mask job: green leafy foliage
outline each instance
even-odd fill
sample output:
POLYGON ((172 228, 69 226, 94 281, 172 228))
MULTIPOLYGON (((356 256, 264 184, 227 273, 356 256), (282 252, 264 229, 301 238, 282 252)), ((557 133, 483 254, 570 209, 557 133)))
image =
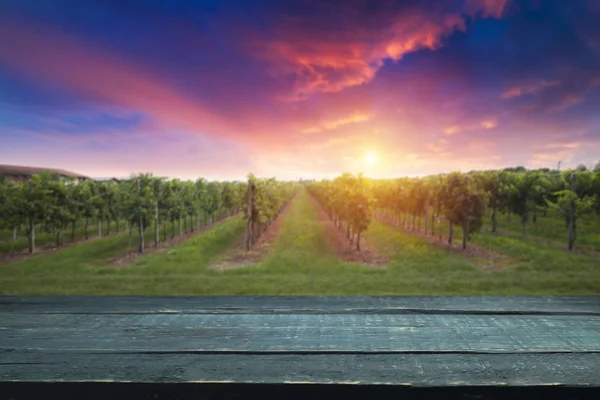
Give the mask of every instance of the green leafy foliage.
MULTIPOLYGON (((326 180, 310 185, 311 192, 324 207, 337 226, 353 240, 354 232, 362 232, 368 225, 372 212, 382 219, 413 231, 422 231, 426 234, 436 235, 436 225, 443 221, 448 224, 448 243, 452 242, 454 226, 461 226, 463 234, 463 249, 474 234, 481 229, 485 217, 488 212, 492 223, 492 233, 497 231, 497 212, 518 216, 523 227, 523 233, 526 237, 530 223, 536 224, 538 217, 546 215, 548 209, 558 210, 565 219, 566 226, 575 231, 577 218, 593 211, 600 213, 600 170, 591 171, 583 168, 572 171, 538 170, 532 171, 518 167, 497 171, 475 171, 467 173, 456 172, 417 178, 382 179, 372 180, 345 174, 331 181, 326 180), (569 181, 572 174, 576 176, 576 186, 571 190, 569 181), (362 183, 359 191, 357 183, 360 179, 362 183), (569 212, 572 203, 575 211, 569 212)), ((574 233, 570 233, 569 248, 574 240, 574 233)))
MULTIPOLYGON (((129 226, 130 232, 135 226, 143 232, 154 224, 157 233, 159 223, 178 220, 182 234, 181 222, 183 218, 189 217, 189 227, 192 231, 194 226, 199 227, 200 215, 207 216, 211 219, 221 217, 224 211, 227 216, 240 211, 244 208, 246 199, 242 194, 246 184, 240 182, 207 182, 202 178, 194 182, 155 177, 150 174, 131 175, 130 179, 120 182, 97 182, 89 180, 79 182, 47 174, 36 174, 27 182, 10 182, 0 179, 0 229, 16 229, 24 226, 23 233, 28 236, 30 253, 35 251, 35 231, 36 227, 56 234, 56 246, 62 245, 62 233, 71 223, 73 241, 76 223, 83 219, 85 240, 89 237, 88 227, 93 218, 96 222, 99 236, 110 233, 110 227, 114 221, 119 231, 119 221, 123 221, 129 226), (104 225, 107 231, 101 231, 104 225)), ((140 235, 140 252, 144 249, 143 235, 140 235)), ((155 240, 155 246, 159 239, 157 234, 155 240)))
POLYGON ((360 251, 360 242, 361 234, 367 230, 372 218, 372 210, 375 204, 375 200, 370 181, 362 176, 362 174, 354 175, 349 173, 345 173, 341 176, 336 178, 332 181, 324 180, 310 185, 309 190, 318 201, 325 206, 327 212, 334 221, 339 229, 346 232, 347 237, 351 243, 356 243, 356 251, 360 251))
MULTIPOLYGON (((224 196, 231 196, 236 199, 246 199, 245 216, 248 222, 246 236, 246 249, 248 250, 258 239, 261 235, 280 213, 285 205, 297 192, 299 188, 298 184, 291 182, 287 182, 277 181, 275 178, 263 179, 258 178, 252 174, 248 174, 248 183, 244 192, 233 189, 224 193, 224 196)), ((230 201, 225 197, 223 197, 224 202, 230 201)))

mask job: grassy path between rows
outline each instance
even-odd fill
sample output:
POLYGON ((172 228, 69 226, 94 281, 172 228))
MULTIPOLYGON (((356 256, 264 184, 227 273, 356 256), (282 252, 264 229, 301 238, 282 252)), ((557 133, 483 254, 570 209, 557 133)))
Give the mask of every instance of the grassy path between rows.
POLYGON ((234 218, 223 222, 172 248, 140 257, 130 265, 120 268, 107 264, 113 251, 110 239, 78 245, 55 254, 48 254, 0 267, 0 294, 41 295, 85 294, 122 295, 450 295, 467 294, 524 295, 571 295, 598 294, 600 286, 600 267, 585 257, 574 255, 554 260, 560 251, 552 249, 543 250, 509 238, 495 238, 492 244, 481 236, 476 241, 516 257, 519 262, 500 271, 480 271, 458 255, 450 253, 410 234, 378 222, 373 222, 365 236, 370 245, 391 258, 387 269, 375 269, 339 260, 328 245, 327 232, 307 192, 302 190, 281 223, 279 234, 262 263, 241 269, 217 270, 208 267, 209 263, 236 243, 244 234, 245 226, 243 218, 234 218))
POLYGON ((484 233, 474 236, 473 243, 509 257, 517 262, 511 265, 505 265, 503 270, 486 272, 463 267, 468 262, 455 253, 428 244, 421 238, 399 228, 375 221, 371 225, 366 238, 377 246, 386 248, 391 252, 396 252, 389 269, 400 269, 406 273, 414 273, 417 280, 428 268, 437 275, 444 293, 452 294, 543 295, 600 295, 600 266, 594 257, 577 254, 571 254, 556 248, 538 245, 515 238, 505 237, 488 233, 484 233), (441 258, 436 255, 442 254, 441 258))
MULTIPOLYGON (((539 216, 536 224, 530 222, 528 226, 528 236, 524 237, 523 227, 518 216, 512 215, 509 221, 504 213, 497 217, 498 224, 496 233, 491 233, 492 225, 489 216, 484 217, 481 229, 481 235, 513 237, 517 240, 530 243, 539 247, 546 247, 550 246, 567 253, 567 241, 568 233, 564 219, 551 210, 546 217, 539 216)), ((600 217, 593 215, 587 215, 577 220, 577 231, 574 252, 593 256, 600 257, 600 217)), ((446 221, 436 222, 436 232, 445 236, 448 230, 448 225, 446 221)), ((463 230, 455 225, 455 240, 460 240, 463 230)), ((424 225, 423 218, 417 218, 421 227, 424 225)))
MULTIPOLYGON (((567 252, 564 246, 559 246, 557 240, 550 244, 551 239, 531 234, 528 238, 524 238, 521 233, 514 233, 508 234, 504 227, 499 228, 498 233, 492 233, 489 227, 484 226, 480 233, 474 234, 469 245, 476 245, 510 257, 513 262, 508 269, 522 275, 525 280, 534 279, 538 276, 548 279, 564 280, 564 290, 577 292, 580 288, 588 293, 585 288, 589 286, 588 282, 598 285, 595 294, 600 294, 600 287, 598 283, 600 279, 600 255, 592 250, 581 250, 577 249, 571 253, 567 252)), ((442 232, 444 241, 448 226, 447 222, 436 224, 436 232, 442 232)), ((461 240, 462 230, 458 226, 455 231, 455 239, 461 240)), ((551 224, 557 221, 549 221, 550 216, 542 223, 551 224)))
MULTIPOLYGON (((0 294, 9 295, 91 295, 128 294, 151 294, 152 289, 167 276, 176 276, 183 282, 189 273, 189 267, 207 264, 207 260, 225 249, 229 244, 243 233, 244 221, 239 217, 235 217, 206 228, 181 244, 139 257, 132 265, 115 265, 110 262, 114 257, 137 245, 138 238, 134 235, 130 243, 128 235, 112 236, 73 245, 52 253, 41 254, 5 265, 0 265, 0 294)), ((177 294, 177 287, 166 287, 162 294, 169 294, 168 290, 173 290, 173 294, 177 294)), ((148 244, 153 233, 150 229, 145 235, 148 244)))
MULTIPOLYGON (((503 215, 498 217, 498 226, 499 232, 508 236, 512 236, 525 241, 530 241, 544 246, 551 245, 566 252, 568 233, 565 220, 551 210, 546 217, 539 216, 536 225, 530 222, 528 228, 528 238, 523 237, 523 226, 517 216, 512 216, 510 221, 503 215)), ((591 214, 579 218, 577 222, 577 237, 575 243, 575 249, 595 253, 600 256, 600 218, 596 215, 591 214)), ((485 218, 482 231, 487 232, 491 230, 491 224, 489 218, 485 218)))
MULTIPOLYGON (((28 239, 23 233, 14 240, 12 238, 12 231, 3 229, 0 233, 0 257, 4 257, 7 255, 13 255, 26 252, 28 248, 28 239)), ((55 246, 56 235, 53 233, 42 232, 38 224, 35 231, 35 248, 36 252, 45 251, 55 246)), ((85 240, 83 221, 78 221, 75 231, 74 239, 72 235, 71 227, 69 227, 62 232, 62 241, 63 245, 71 245, 85 240)), ((103 221, 102 228, 102 237, 120 234, 124 235, 128 234, 123 221, 119 223, 120 233, 116 232, 117 224, 114 220, 110 225, 110 235, 107 235, 107 224, 103 221)), ((90 240, 99 238, 96 220, 92 220, 88 227, 88 236, 90 240)))

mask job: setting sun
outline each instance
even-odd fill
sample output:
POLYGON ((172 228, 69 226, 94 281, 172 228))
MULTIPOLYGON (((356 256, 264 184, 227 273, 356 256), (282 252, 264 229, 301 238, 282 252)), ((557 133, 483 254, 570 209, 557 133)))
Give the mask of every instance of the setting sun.
POLYGON ((379 159, 379 157, 377 153, 371 152, 366 152, 363 157, 363 161, 368 165, 373 165, 377 163, 379 159))

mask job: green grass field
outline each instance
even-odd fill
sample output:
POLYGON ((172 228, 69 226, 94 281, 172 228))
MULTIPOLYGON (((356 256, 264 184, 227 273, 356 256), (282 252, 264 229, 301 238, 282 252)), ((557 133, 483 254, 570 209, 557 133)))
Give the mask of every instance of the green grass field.
POLYGON ((217 270, 209 268, 209 263, 243 237, 246 225, 240 216, 224 221, 171 248, 139 257, 129 264, 112 265, 111 260, 136 244, 129 242, 128 235, 114 236, 76 244, 49 254, 42 254, 0 266, 0 294, 11 295, 409 295, 495 294, 500 295, 567 295, 600 294, 600 259, 590 255, 570 254, 556 247, 546 246, 533 240, 483 233, 474 237, 474 243, 508 256, 514 262, 498 271, 482 271, 460 255, 432 245, 420 238, 380 222, 372 222, 365 239, 381 253, 389 256, 390 262, 387 269, 374 269, 358 264, 346 263, 339 260, 328 246, 325 229, 307 193, 303 191, 298 196, 282 223, 279 233, 263 263, 241 269, 217 270))

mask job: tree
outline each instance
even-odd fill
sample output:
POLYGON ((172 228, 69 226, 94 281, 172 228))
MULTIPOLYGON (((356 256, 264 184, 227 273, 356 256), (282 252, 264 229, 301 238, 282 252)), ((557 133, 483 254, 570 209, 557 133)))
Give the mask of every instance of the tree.
POLYGON ((29 245, 29 253, 35 253, 35 227, 36 223, 44 221, 49 213, 50 199, 50 183, 54 178, 51 174, 45 173, 33 175, 27 184, 18 186, 21 190, 18 195, 18 206, 21 210, 21 215, 25 216, 27 221, 27 233, 29 245))
POLYGON ((164 221, 168 216, 168 200, 171 193, 166 178, 161 178, 157 177, 152 179, 150 183, 152 195, 154 202, 154 223, 155 227, 154 244, 154 248, 158 247, 160 240, 159 236, 160 232, 160 221, 163 220, 163 240, 166 240, 166 233, 164 221))
POLYGON ((194 199, 194 203, 196 218, 196 226, 198 230, 200 227, 200 215, 204 214, 205 204, 207 200, 207 184, 206 179, 200 178, 195 181, 194 199))
POLYGON ((175 219, 179 220, 178 221, 178 236, 181 237, 183 233, 182 228, 182 220, 185 210, 185 189, 184 184, 180 179, 175 179, 171 181, 172 198, 171 207, 172 239, 173 239, 175 235, 175 219))
POLYGON ((137 225, 139 238, 138 247, 138 253, 142 254, 145 252, 144 231, 150 225, 150 221, 154 219, 156 208, 156 200, 153 191, 153 178, 151 174, 140 174, 132 177, 127 186, 130 195, 126 205, 126 212, 128 219, 131 223, 131 230, 137 225))
POLYGON ((118 221, 119 216, 120 212, 119 207, 119 194, 118 192, 119 186, 113 182, 109 181, 104 184, 103 199, 106 205, 105 209, 106 223, 106 233, 110 235, 111 223, 113 221, 118 221))
POLYGON ((509 183, 507 178, 508 173, 504 171, 491 171, 475 175, 475 178, 479 187, 483 192, 487 201, 487 206, 491 211, 490 217, 492 224, 492 233, 497 231, 497 212, 503 210, 506 208, 507 195, 509 183))
POLYGON ((70 199, 67 194, 67 188, 62 180, 52 179, 47 182, 47 195, 48 195, 45 214, 44 218, 49 226, 53 229, 56 234, 56 247, 60 247, 61 244, 62 232, 67 226, 72 221, 70 199))
POLYGON ((0 228, 12 229, 12 239, 15 240, 17 236, 17 230, 19 226, 25 222, 26 218, 23 208, 22 203, 25 199, 21 196, 24 192, 21 184, 6 182, 3 177, 0 177, 0 228))
POLYGON ((363 177, 360 173, 354 180, 350 189, 349 204, 350 202, 349 215, 349 222, 352 227, 353 233, 356 233, 356 250, 360 252, 360 242, 361 234, 368 229, 371 218, 371 209, 375 202, 363 177))
POLYGON ((84 196, 84 186, 79 184, 76 180, 71 178, 65 182, 66 195, 68 199, 67 205, 69 217, 69 222, 71 225, 71 241, 75 241, 75 232, 77 221, 81 219, 83 215, 86 199, 84 196))
POLYGON ((234 184, 230 182, 223 183, 221 198, 222 197, 223 206, 227 212, 227 217, 231 216, 232 211, 238 203, 236 189, 234 184))
MULTIPOLYGON (((88 228, 90 219, 97 218, 98 236, 102 236, 102 223, 106 222, 106 234, 110 233, 113 220, 119 232, 119 220, 124 219, 131 239, 134 227, 138 228, 140 241, 138 251, 144 252, 144 231, 154 222, 154 246, 158 246, 160 239, 159 225, 162 221, 164 237, 166 241, 166 221, 170 218, 173 226, 172 239, 175 235, 175 218, 179 219, 179 235, 200 227, 200 214, 213 221, 240 211, 246 203, 245 191, 246 185, 240 182, 209 182, 200 178, 194 182, 175 179, 156 178, 149 174, 132 175, 131 179, 118 183, 113 182, 77 181, 49 174, 34 174, 28 182, 12 183, 0 177, 0 228, 13 229, 13 239, 20 226, 25 225, 31 253, 35 251, 36 234, 39 230, 56 233, 56 245, 61 246, 64 230, 71 224, 71 240, 75 239, 76 224, 83 217, 85 239, 89 239, 88 228)), ((258 236, 280 213, 284 203, 290 199, 297 185, 289 182, 270 180, 260 180, 260 210, 257 222, 254 226, 258 236)))
POLYGON ((88 233, 88 227, 90 219, 97 215, 97 208, 95 204, 98 201, 95 197, 95 183, 92 181, 84 181, 79 184, 80 195, 82 199, 88 199, 81 202, 81 213, 84 218, 84 237, 86 240, 89 238, 88 233))
POLYGON ((90 201, 92 205, 94 210, 94 214, 97 220, 98 237, 102 237, 102 220, 107 219, 108 211, 108 199, 110 195, 108 193, 110 189, 105 182, 97 182, 90 185, 92 195, 90 201))
POLYGON ((194 232, 193 223, 193 217, 196 208, 194 204, 196 198, 195 191, 196 187, 193 182, 187 181, 184 184, 183 200, 185 221, 189 221, 189 230, 186 226, 184 230, 187 234, 188 231, 194 232))
POLYGON ((573 249, 576 238, 577 221, 583 215, 588 214, 593 210, 596 200, 594 197, 594 182, 592 174, 585 170, 580 170, 572 171, 571 170, 563 172, 563 177, 566 188, 556 193, 557 197, 556 202, 549 202, 549 205, 555 208, 565 219, 568 229, 567 249, 571 252, 573 249))
MULTIPOLYGON (((324 180, 318 183, 314 183, 309 186, 309 191, 325 208, 328 214, 338 229, 345 233, 347 238, 351 244, 355 244, 357 251, 360 251, 360 242, 361 234, 368 228, 371 217, 371 209, 375 205, 376 201, 372 191, 366 179, 360 173, 356 176, 348 173, 345 173, 331 181, 324 180)), ((378 194, 383 195, 384 191, 382 189, 378 194)))
MULTIPOLYGON (((274 219, 278 216, 286 202, 290 200, 297 189, 297 185, 289 183, 276 181, 275 179, 259 179, 249 173, 245 191, 245 207, 244 212, 247 223, 246 230, 246 249, 249 250, 256 242, 260 236, 268 227, 274 219)), ((215 197, 209 195, 213 189, 210 189, 208 197, 214 199, 211 203, 214 208, 215 197)), ((238 188, 238 193, 243 193, 238 188)), ((220 202, 222 199, 219 195, 220 202)))
POLYGON ((214 221, 215 213, 220 210, 222 205, 221 192, 220 186, 219 182, 212 181, 207 184, 207 194, 206 192, 207 199, 205 211, 209 217, 211 225, 214 221))
POLYGON ((540 189, 540 175, 536 172, 526 172, 512 175, 513 180, 508 193, 507 203, 509 212, 512 212, 520 216, 523 227, 524 236, 527 237, 528 231, 528 223, 531 214, 539 204, 540 198, 537 194, 540 189))
POLYGON ((448 175, 445 180, 444 186, 441 192, 441 198, 443 211, 450 224, 449 230, 448 243, 452 244, 452 225, 455 224, 461 226, 463 231, 462 244, 462 248, 466 249, 467 245, 467 241, 474 232, 478 231, 481 227, 485 210, 485 203, 483 194, 477 190, 471 181, 470 177, 455 172, 448 175))

